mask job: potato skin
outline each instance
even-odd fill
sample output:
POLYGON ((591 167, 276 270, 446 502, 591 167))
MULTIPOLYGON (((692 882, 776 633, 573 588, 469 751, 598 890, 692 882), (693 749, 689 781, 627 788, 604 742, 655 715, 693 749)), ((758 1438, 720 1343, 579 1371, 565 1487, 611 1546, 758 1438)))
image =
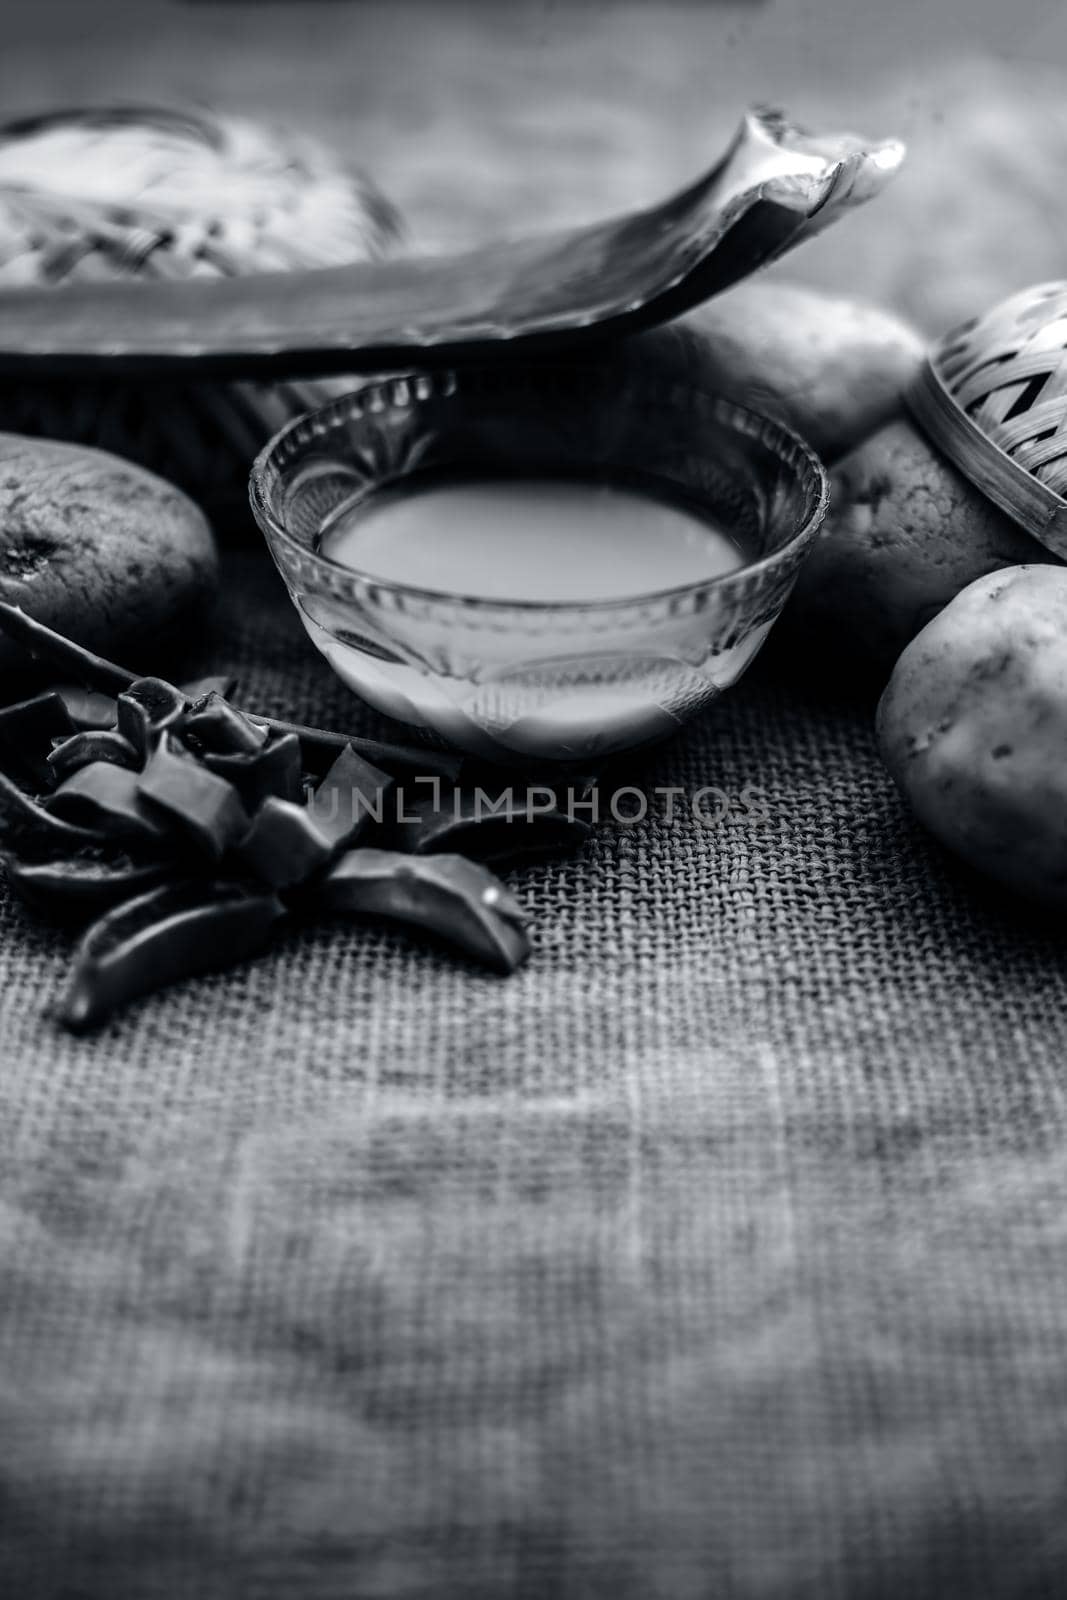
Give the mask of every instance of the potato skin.
POLYGON ((835 460, 901 410, 903 392, 920 365, 924 347, 906 322, 876 306, 787 283, 755 280, 735 287, 672 323, 626 340, 626 358, 652 374, 680 376, 702 384, 746 407, 782 420, 802 436, 826 462, 835 460))
POLYGON ((829 515, 803 567, 785 616, 818 653, 838 657, 884 675, 903 649, 940 610, 975 579, 1005 567, 1029 563, 1059 564, 1055 555, 1024 532, 979 491, 906 420, 897 420, 882 428, 841 461, 832 475, 829 515))
MULTIPOLYGON (((97 449, 0 433, 0 597, 95 651, 114 654, 141 640, 157 646, 183 615, 210 599, 217 583, 217 554, 211 529, 200 510, 180 491, 148 471, 97 449)), ((16 665, 24 658, 15 646, 0 640, 0 668, 16 665)))
POLYGON ((988 575, 967 586, 904 650, 878 707, 877 734, 883 761, 918 818, 943 844, 985 874, 1028 899, 1057 907, 1067 905, 1067 569, 1041 565, 1019 566, 988 575))

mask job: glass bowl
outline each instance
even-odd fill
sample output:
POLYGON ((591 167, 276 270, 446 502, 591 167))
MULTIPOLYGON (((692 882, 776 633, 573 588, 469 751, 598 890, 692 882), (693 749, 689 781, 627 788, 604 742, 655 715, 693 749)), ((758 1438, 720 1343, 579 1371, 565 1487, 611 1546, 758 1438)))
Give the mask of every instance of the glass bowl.
POLYGON ((285 427, 256 459, 249 484, 252 508, 310 639, 349 686, 376 710, 481 758, 511 765, 582 763, 671 734, 736 681, 756 653, 779 614, 827 507, 827 478, 815 454, 785 428, 686 382, 638 374, 616 356, 593 361, 512 368, 507 365, 379 377, 285 427), (635 482, 688 502, 731 536, 749 558, 739 569, 683 587, 602 602, 506 601, 395 584, 342 567, 315 549, 324 522, 353 512, 378 491, 454 471, 468 477, 480 469, 496 476, 575 475, 602 482, 635 482))

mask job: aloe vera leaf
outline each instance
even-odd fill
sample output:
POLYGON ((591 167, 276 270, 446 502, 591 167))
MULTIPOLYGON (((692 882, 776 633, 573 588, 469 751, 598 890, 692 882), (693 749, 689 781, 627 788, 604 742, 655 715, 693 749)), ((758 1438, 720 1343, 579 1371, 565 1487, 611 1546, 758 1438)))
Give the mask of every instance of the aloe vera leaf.
POLYGON ((0 709, 0 768, 17 781, 39 789, 52 782, 48 761, 53 741, 75 733, 74 725, 60 696, 52 690, 0 709))
POLYGON ((117 702, 114 697, 73 684, 57 684, 53 690, 61 699, 76 730, 88 731, 114 729, 117 723, 117 702))
POLYGON ((88 687, 115 696, 136 680, 137 675, 93 653, 31 617, 19 607, 8 602, 0 601, 0 632, 25 648, 33 658, 51 663, 68 671, 76 679, 88 687))
POLYGON ((397 849, 419 855, 450 852, 495 865, 519 863, 578 848, 593 832, 589 823, 559 808, 543 806, 547 790, 534 788, 508 793, 497 801, 478 790, 457 790, 442 796, 439 805, 432 797, 404 805, 391 830, 388 841, 397 849))
POLYGON ((140 774, 106 761, 97 761, 78 769, 44 800, 45 807, 57 816, 79 825, 92 828, 107 837, 158 848, 167 835, 166 825, 143 800, 138 789, 140 774))
POLYGON ((149 677, 137 680, 117 698, 118 729, 144 760, 150 753, 162 732, 183 720, 186 704, 183 692, 164 680, 149 677))
POLYGON ((75 850, 85 845, 100 842, 103 837, 101 832, 63 819, 45 808, 0 771, 0 833, 9 847, 17 847, 19 853, 39 854, 42 849, 53 853, 67 849, 75 850))
POLYGON ((163 810, 185 830, 202 850, 216 861, 247 834, 250 820, 236 788, 224 778, 212 772, 195 757, 182 749, 171 733, 164 733, 135 784, 142 799, 163 810))
POLYGON ((251 812, 270 796, 297 802, 303 797, 303 768, 300 742, 296 734, 272 735, 258 752, 221 754, 206 752, 199 759, 206 769, 231 783, 238 792, 246 809, 251 812))
POLYGON ((481 865, 458 855, 446 854, 422 857, 368 848, 349 850, 309 892, 306 903, 316 911, 373 914, 435 935, 502 974, 514 970, 530 953, 523 912, 504 884, 481 865))
POLYGON ((746 114, 726 153, 686 187, 655 203, 596 221, 483 241, 454 254, 402 253, 314 270, 262 271, 223 283, 166 275, 116 295, 110 283, 88 283, 57 296, 50 285, 23 289, 0 300, 0 365, 6 377, 99 378, 189 384, 207 375, 246 380, 315 373, 382 373, 439 367, 446 361, 469 367, 500 363, 505 349, 515 364, 554 350, 594 349, 609 338, 677 316, 794 247, 882 189, 900 166, 904 148, 896 141, 873 142, 834 134, 809 137, 775 110, 756 108, 746 114))
POLYGON ((140 765, 137 751, 116 729, 79 731, 55 745, 47 758, 52 780, 57 783, 63 781, 75 771, 84 766, 97 761, 109 762, 133 770, 140 765))
POLYGON ((78 1032, 96 1025, 134 999, 188 977, 232 966, 262 948, 286 911, 278 897, 267 893, 250 893, 243 885, 187 879, 157 887, 110 910, 88 930, 76 954, 73 973, 60 1012, 62 1023, 78 1032))
POLYGON ((172 868, 164 862, 133 863, 128 857, 97 849, 83 851, 40 861, 28 861, 9 855, 4 858, 5 872, 9 882, 27 905, 39 912, 81 920, 144 891, 160 882, 172 868))
POLYGON ((263 747, 270 735, 270 730, 246 716, 215 692, 211 692, 194 704, 184 719, 183 736, 194 748, 219 754, 253 753, 263 747))
POLYGON ((305 807, 272 796, 267 798, 255 813, 248 833, 236 848, 235 857, 256 878, 275 889, 284 890, 305 882, 324 866, 334 852, 333 844, 317 826, 305 807))
POLYGON ((307 809, 312 819, 334 848, 339 849, 358 838, 372 821, 381 823, 384 819, 385 798, 395 782, 390 776, 366 760, 348 744, 335 760, 308 800, 307 809))

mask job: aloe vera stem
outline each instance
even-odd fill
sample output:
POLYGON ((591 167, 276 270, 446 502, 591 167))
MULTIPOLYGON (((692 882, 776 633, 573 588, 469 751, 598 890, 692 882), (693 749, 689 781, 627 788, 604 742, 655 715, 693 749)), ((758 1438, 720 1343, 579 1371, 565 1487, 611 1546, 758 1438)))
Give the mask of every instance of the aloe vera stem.
POLYGON ((0 632, 22 646, 34 658, 48 661, 71 672, 79 682, 112 695, 121 693, 137 680, 137 675, 93 653, 31 617, 19 607, 8 602, 0 601, 0 632))

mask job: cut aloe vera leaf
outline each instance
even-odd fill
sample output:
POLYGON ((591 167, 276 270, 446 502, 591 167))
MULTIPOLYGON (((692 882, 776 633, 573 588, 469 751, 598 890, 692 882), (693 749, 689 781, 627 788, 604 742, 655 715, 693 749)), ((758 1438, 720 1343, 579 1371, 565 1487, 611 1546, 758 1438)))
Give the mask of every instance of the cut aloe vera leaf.
POLYGON ((312 819, 305 807, 271 796, 264 801, 256 812, 248 833, 238 846, 234 856, 241 866, 262 882, 278 890, 288 889, 306 882, 328 862, 334 852, 334 846, 312 819))
POLYGON ((55 745, 47 758, 53 782, 62 782, 74 772, 82 767, 97 761, 109 762, 132 770, 138 768, 140 763, 136 750, 116 729, 79 731, 55 745))
POLYGON ((181 722, 185 714, 186 704, 182 691, 164 680, 150 677, 137 680, 117 698, 118 731, 127 739, 143 760, 149 755, 163 732, 181 722))
POLYGON ((103 835, 99 830, 87 827, 53 814, 0 771, 0 833, 7 847, 37 858, 44 852, 53 854, 67 850, 76 850, 86 845, 101 842, 103 835))
POLYGON ((171 734, 164 732, 136 783, 141 799, 164 811, 211 859, 218 860, 247 834, 250 820, 236 788, 226 780, 211 771, 181 746, 171 734))
POLYGON ((303 797, 303 770, 300 740, 294 733, 272 736, 258 752, 217 754, 205 751, 200 762, 209 771, 231 783, 238 792, 246 809, 251 813, 270 795, 295 802, 303 797))
POLYGON ((133 1000, 183 979, 232 966, 263 948, 286 909, 273 894, 252 892, 240 884, 189 879, 157 887, 112 909, 88 930, 77 952, 72 977, 59 1014, 64 1024, 77 1032, 94 1026, 133 1000))
POLYGON ((126 855, 98 847, 88 847, 75 853, 39 861, 28 861, 11 855, 4 858, 6 876, 14 889, 32 909, 52 916, 83 920, 150 888, 164 879, 173 868, 161 862, 133 862, 126 855))
POLYGON ((342 848, 362 835, 372 822, 384 822, 386 798, 394 783, 390 775, 374 766, 348 745, 339 755, 309 798, 307 804, 309 815, 334 848, 342 848))
POLYGON ((488 869, 459 855, 414 856, 366 847, 347 852, 309 892, 307 904, 315 910, 373 915, 434 935, 501 974, 513 971, 531 953, 522 909, 508 890, 488 869))
POLYGON ((269 730, 232 706, 217 693, 211 692, 195 703, 185 717, 182 732, 183 738, 196 750, 224 754, 254 753, 263 747, 269 737, 269 730))
POLYGON ((168 835, 167 822, 144 799, 139 791, 140 774, 107 761, 96 761, 74 772, 45 801, 46 808, 56 816, 80 826, 91 828, 107 837, 158 849, 168 835))
POLYGON ((411 804, 406 798, 390 833, 390 843, 400 850, 420 855, 449 852, 494 865, 511 865, 556 855, 579 847, 593 832, 589 823, 557 807, 547 787, 507 790, 497 797, 475 788, 442 794, 439 803, 430 797, 411 804))
POLYGON ((62 698, 52 690, 0 709, 0 768, 18 783, 37 789, 50 785, 53 780, 48 763, 53 742, 67 737, 76 731, 62 698))
POLYGON ((113 696, 75 684, 62 683, 55 686, 53 692, 60 697, 76 730, 103 730, 116 728, 118 718, 117 701, 113 696))
POLYGON ((708 171, 659 203, 575 227, 535 231, 480 243, 460 254, 416 254, 301 271, 267 271, 225 281, 159 279, 116 294, 111 283, 21 288, 0 298, 0 365, 5 377, 162 380, 182 385, 220 376, 243 379, 329 373, 385 373, 460 364, 500 363, 505 349, 515 364, 555 351, 567 353, 678 315, 780 256, 881 190, 903 160, 903 146, 832 134, 811 138, 775 110, 753 110, 708 171))

